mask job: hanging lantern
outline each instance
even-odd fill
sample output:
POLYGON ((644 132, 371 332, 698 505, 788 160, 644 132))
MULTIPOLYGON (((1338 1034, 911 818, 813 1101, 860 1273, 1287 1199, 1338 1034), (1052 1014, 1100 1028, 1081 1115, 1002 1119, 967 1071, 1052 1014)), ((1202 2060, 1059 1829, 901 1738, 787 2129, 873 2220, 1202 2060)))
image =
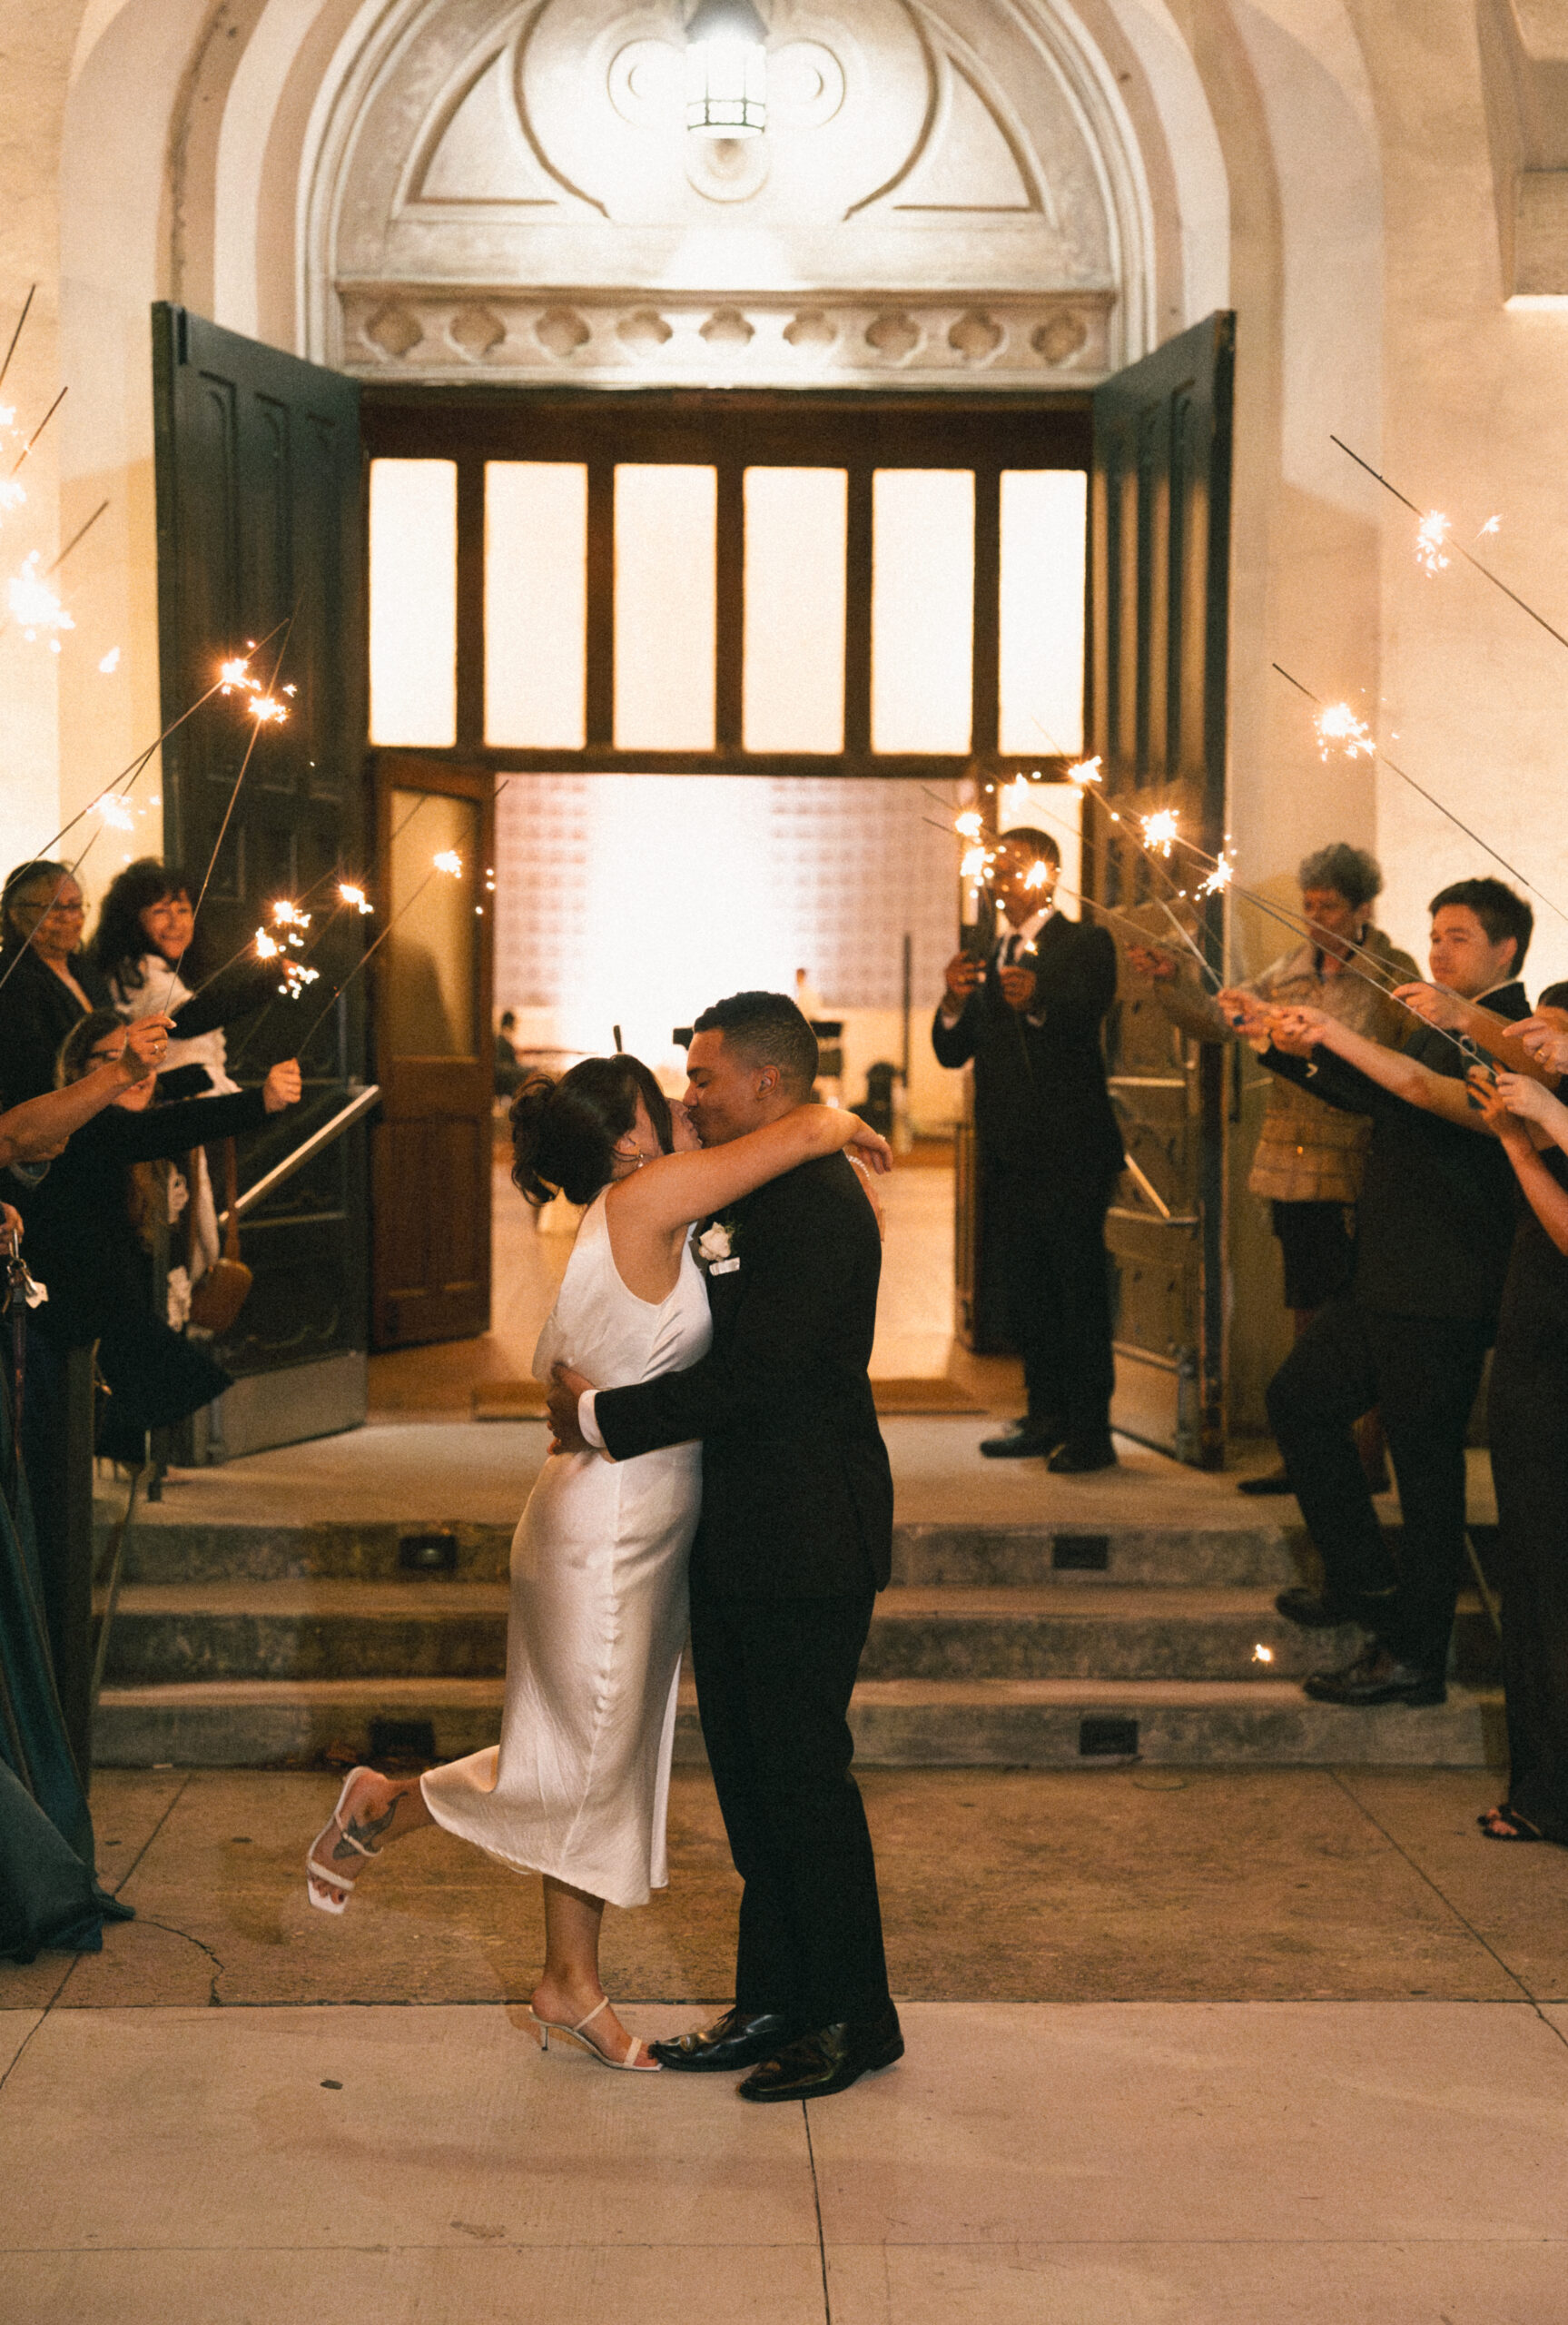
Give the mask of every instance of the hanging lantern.
POLYGON ((686 125, 689 132, 715 138, 741 138, 760 134, 766 126, 766 29, 752 0, 700 0, 686 29, 686 125))

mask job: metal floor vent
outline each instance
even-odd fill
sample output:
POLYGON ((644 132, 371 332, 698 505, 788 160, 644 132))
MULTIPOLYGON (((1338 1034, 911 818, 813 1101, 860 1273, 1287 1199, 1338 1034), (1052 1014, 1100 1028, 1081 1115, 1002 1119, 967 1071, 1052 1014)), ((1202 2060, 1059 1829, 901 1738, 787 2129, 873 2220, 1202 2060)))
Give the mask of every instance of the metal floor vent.
POLYGON ((1084 1757, 1136 1757, 1139 1751, 1139 1723, 1136 1718, 1106 1715, 1089 1715, 1080 1719, 1079 1732, 1079 1756, 1084 1757))

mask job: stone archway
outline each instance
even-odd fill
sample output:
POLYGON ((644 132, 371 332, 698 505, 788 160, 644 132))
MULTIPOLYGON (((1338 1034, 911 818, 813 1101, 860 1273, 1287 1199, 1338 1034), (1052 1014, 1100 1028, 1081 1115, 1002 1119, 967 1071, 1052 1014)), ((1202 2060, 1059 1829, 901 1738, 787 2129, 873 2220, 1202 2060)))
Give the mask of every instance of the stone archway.
POLYGON ((383 15, 341 68, 308 163, 304 314, 308 352, 337 367, 372 376, 586 384, 1079 386, 1106 376, 1149 344, 1154 302, 1152 242, 1142 169, 1094 59, 1055 14, 982 0, 773 0, 768 134, 748 142, 697 140, 683 127, 681 8, 666 0, 431 0, 383 15))

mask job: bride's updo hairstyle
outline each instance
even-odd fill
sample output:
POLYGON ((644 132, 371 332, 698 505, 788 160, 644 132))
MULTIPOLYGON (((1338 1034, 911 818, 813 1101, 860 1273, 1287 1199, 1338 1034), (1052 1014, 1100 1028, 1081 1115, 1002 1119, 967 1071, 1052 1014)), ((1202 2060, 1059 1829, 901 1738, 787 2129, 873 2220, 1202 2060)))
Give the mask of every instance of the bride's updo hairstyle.
POLYGON ((530 1203, 542 1208, 560 1192, 575 1205, 587 1205, 615 1175, 615 1144, 635 1127, 637 1098, 642 1097, 662 1153, 671 1152, 673 1138, 670 1107, 652 1072, 636 1057, 619 1054, 587 1059, 557 1080, 541 1073, 531 1073, 520 1085, 510 1109, 514 1182, 530 1203))

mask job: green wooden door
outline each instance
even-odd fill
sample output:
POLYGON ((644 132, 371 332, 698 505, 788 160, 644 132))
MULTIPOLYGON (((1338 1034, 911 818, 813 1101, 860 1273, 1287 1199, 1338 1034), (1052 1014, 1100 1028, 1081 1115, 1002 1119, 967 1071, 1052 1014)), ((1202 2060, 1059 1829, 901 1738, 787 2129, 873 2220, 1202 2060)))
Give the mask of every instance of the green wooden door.
MULTIPOLYGON (((1132 822, 1159 809, 1176 809, 1180 831, 1217 856, 1225 842, 1230 505, 1235 317, 1225 312, 1180 335, 1096 391, 1090 511, 1089 747, 1102 758, 1103 796, 1132 822)), ((1128 993, 1108 1027, 1109 1072, 1129 1153, 1143 1176, 1127 1175, 1107 1231, 1116 1281, 1117 1428, 1206 1468, 1224 1465, 1226 1054, 1179 1034, 1152 1000, 1128 993)), ((1085 806, 1085 890, 1169 939, 1160 866, 1095 805, 1085 806)), ((1223 899, 1209 897, 1198 934, 1212 962, 1221 961, 1223 899)), ((1181 885, 1195 886, 1193 858, 1172 861, 1181 885)))
MULTIPOLYGON (((278 686, 292 686, 287 724, 261 735, 218 855, 201 923, 207 953, 219 961, 241 946, 278 899, 316 892, 319 984, 300 1002, 279 1001, 230 1035, 230 1056, 246 1083, 291 1054, 365 940, 358 915, 343 915, 321 935, 336 868, 363 880, 369 867, 364 775, 362 484, 357 383, 161 302, 153 313, 162 706, 166 726, 208 688, 223 657, 276 631, 252 666, 266 679, 289 625, 278 686)), ((346 1428, 365 1415, 369 1230, 363 1127, 340 1139, 245 1222, 244 1255, 256 1281, 238 1322, 217 1353, 238 1380, 217 1417, 222 1448, 232 1453, 346 1428)), ((163 747, 164 854, 200 881, 219 836, 246 742, 245 721, 221 699, 173 735, 163 747)), ((346 1086, 365 1074, 364 980, 358 980, 304 1048, 305 1103, 249 1142, 240 1159, 242 1188, 342 1103, 346 1086)))

